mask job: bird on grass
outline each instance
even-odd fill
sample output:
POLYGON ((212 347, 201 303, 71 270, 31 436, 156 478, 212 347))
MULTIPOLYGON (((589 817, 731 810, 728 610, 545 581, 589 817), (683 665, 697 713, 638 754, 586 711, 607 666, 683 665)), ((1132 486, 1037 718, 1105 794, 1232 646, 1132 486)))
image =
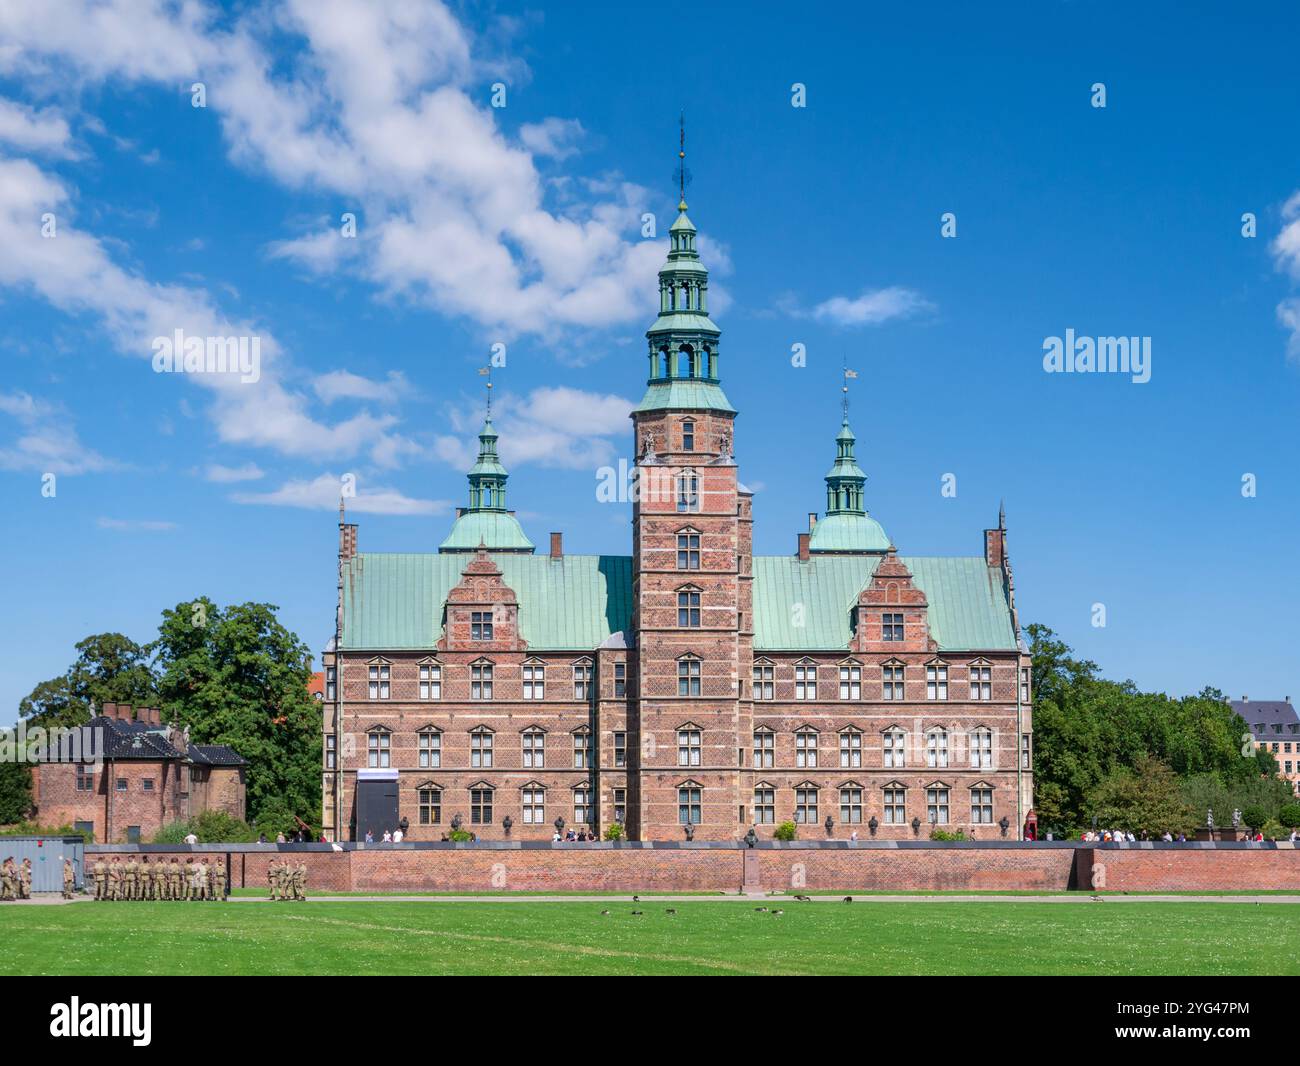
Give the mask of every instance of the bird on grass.
POLYGON ((674 908, 667 908, 665 913, 669 915, 676 915, 678 911, 674 908))
POLYGON ((771 912, 773 916, 780 916, 785 912, 781 909, 775 909, 771 912))
POLYGON ((634 910, 630 913, 634 916, 641 916, 644 912, 640 910, 634 910))
POLYGON ((1104 897, 1096 895, 1091 895, 1090 900, 1096 902, 1104 902, 1104 897))
POLYGON ((602 916, 607 916, 611 913, 608 909, 604 909, 600 912, 602 916))
POLYGON ((794 897, 797 901, 804 902, 811 902, 811 897, 804 895, 797 895, 794 897))
POLYGON ((853 903, 853 896, 846 896, 842 899, 844 903, 853 903))
POLYGON ((754 908, 756 912, 767 912, 769 908, 760 906, 754 908))
POLYGON ((635 902, 640 902, 640 898, 639 895, 633 895, 632 899, 634 903, 635 902))

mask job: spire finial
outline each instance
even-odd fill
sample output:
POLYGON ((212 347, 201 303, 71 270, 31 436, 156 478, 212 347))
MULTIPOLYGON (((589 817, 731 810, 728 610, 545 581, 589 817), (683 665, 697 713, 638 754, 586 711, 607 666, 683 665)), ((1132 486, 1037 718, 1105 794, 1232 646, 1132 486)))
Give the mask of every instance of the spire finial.
POLYGON ((1000 500, 999 515, 999 530, 1005 531, 1006 527, 1005 520, 1005 504, 1004 500, 1000 500))
POLYGON ((486 389, 486 420, 490 422, 492 411, 492 392, 493 386, 491 378, 492 365, 490 363, 484 367, 479 368, 478 373, 482 376, 487 376, 486 389))
POLYGON ((843 409, 843 420, 846 425, 848 421, 849 403, 849 380, 858 378, 857 372, 847 367, 846 355, 843 359, 842 405, 843 409))
POLYGON ((679 116, 679 161, 677 169, 677 175, 679 186, 679 203, 678 208, 679 212, 685 212, 687 208, 685 197, 685 186, 690 178, 685 163, 685 134, 684 109, 679 116))

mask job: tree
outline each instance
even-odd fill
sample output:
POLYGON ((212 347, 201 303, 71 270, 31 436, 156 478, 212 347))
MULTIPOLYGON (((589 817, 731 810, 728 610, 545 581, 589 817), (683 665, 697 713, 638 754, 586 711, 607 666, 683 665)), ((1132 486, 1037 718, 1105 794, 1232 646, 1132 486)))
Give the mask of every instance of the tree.
POLYGON ((1181 794, 1178 778, 1167 764, 1158 759, 1148 757, 1141 760, 1135 768, 1120 768, 1113 771, 1092 790, 1089 796, 1089 810, 1101 826, 1127 829, 1135 832, 1144 831, 1154 836, 1164 833, 1189 833, 1196 826, 1196 814, 1181 794))
POLYGON ((1242 822, 1253 831, 1262 830, 1270 819, 1267 810, 1261 805, 1252 805, 1242 809, 1242 822))
POLYGON ((1288 803, 1281 806, 1278 816, 1278 820, 1285 828, 1294 829, 1300 826, 1300 804, 1292 803, 1288 803))
POLYGON ((220 608, 203 596, 164 612, 159 638, 154 647, 159 697, 167 719, 190 727, 193 742, 229 745, 249 762, 247 790, 249 816, 261 826, 263 811, 287 812, 315 825, 320 814, 320 711, 306 688, 310 677, 310 651, 302 641, 278 622, 274 605, 251 603, 220 608))
POLYGON ((154 678, 149 663, 150 647, 140 645, 119 633, 105 633, 87 637, 75 646, 78 657, 62 676, 39 683, 19 704, 19 714, 34 725, 70 727, 85 724, 107 702, 144 706, 152 705, 155 697, 154 678))
POLYGON ((11 824, 23 821, 30 814, 32 803, 32 781, 30 767, 21 761, 7 762, 0 762, 0 824, 11 824))

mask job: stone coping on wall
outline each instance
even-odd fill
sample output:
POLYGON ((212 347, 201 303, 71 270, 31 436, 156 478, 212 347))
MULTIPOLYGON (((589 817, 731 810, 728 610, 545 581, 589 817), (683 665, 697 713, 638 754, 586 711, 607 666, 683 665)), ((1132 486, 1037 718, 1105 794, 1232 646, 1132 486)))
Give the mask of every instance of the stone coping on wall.
POLYGON ((1196 851, 1246 851, 1297 850, 1297 845, 1289 841, 1265 842, 1235 841, 1140 842, 1022 841, 837 840, 829 841, 768 841, 759 841, 752 849, 742 841, 635 841, 605 842, 497 841, 459 842, 415 841, 396 843, 330 843, 132 844, 87 844, 87 853, 209 853, 213 852, 298 853, 441 851, 555 851, 575 853, 609 851, 783 851, 825 850, 829 851, 912 850, 944 849, 951 850, 1084 850, 1107 851, 1143 850, 1183 852, 1196 851))

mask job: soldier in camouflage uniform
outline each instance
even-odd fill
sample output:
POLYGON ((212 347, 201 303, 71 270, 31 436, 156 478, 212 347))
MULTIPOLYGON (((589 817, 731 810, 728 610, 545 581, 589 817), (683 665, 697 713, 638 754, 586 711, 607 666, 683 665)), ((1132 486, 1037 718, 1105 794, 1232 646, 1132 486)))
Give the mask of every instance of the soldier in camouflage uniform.
POLYGON ((19 869, 19 898, 24 899, 31 899, 32 883, 32 864, 30 859, 24 859, 19 869))
POLYGON ((12 857, 7 857, 0 866, 0 900, 9 901, 17 898, 16 889, 17 876, 12 857))
POLYGON ((306 888, 308 872, 308 868, 304 858, 300 862, 296 872, 295 889, 298 900, 306 901, 306 888))
POLYGON ((269 899, 273 901, 277 899, 277 883, 278 877, 277 860, 273 857, 268 863, 267 874, 269 899))

